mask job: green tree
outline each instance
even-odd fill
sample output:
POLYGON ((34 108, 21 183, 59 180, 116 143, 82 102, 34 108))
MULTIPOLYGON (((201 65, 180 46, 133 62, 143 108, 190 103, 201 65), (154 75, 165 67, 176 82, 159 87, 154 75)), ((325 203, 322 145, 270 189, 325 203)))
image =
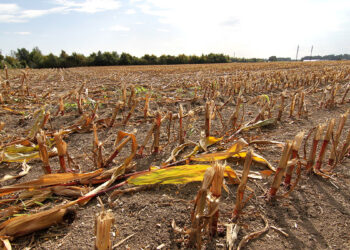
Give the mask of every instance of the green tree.
POLYGON ((277 61, 277 57, 275 56, 270 56, 268 60, 269 61, 273 62, 277 61))
POLYGON ((70 56, 63 50, 62 49, 59 57, 59 67, 64 67, 62 68, 68 67, 67 64, 67 58, 70 56))
POLYGON ((43 65, 44 68, 55 68, 60 67, 60 65, 59 58, 51 53, 47 56, 44 56, 43 65))
POLYGON ((19 61, 23 67, 25 67, 30 64, 30 53, 27 49, 23 48, 19 49, 17 49, 17 52, 15 54, 16 57, 19 61))
POLYGON ((38 47, 34 47, 36 48, 33 48, 29 55, 29 61, 28 66, 32 68, 38 68, 42 67, 43 63, 43 58, 44 60, 42 53, 38 47))
POLYGON ((132 65, 133 63, 133 59, 131 55, 127 53, 125 53, 123 52, 120 57, 119 64, 122 65, 132 65))

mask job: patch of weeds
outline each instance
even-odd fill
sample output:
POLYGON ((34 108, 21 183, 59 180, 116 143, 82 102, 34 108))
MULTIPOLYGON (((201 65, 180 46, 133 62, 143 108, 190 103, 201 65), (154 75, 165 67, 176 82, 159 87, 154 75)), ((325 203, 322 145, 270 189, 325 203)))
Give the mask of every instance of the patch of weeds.
POLYGON ((65 102, 64 107, 67 112, 74 110, 77 110, 78 106, 77 108, 77 103, 66 103, 65 102))
POLYGON ((141 94, 148 91, 147 90, 145 87, 141 86, 136 86, 135 89, 136 94, 141 94))

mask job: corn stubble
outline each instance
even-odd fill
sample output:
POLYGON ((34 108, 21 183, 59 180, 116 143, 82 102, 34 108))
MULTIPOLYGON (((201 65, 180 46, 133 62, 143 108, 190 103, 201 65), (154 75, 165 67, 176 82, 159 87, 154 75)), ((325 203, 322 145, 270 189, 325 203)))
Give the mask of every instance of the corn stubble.
MULTIPOLYGON (((220 219, 227 214, 220 214, 219 206, 223 188, 227 189, 224 176, 232 183, 239 184, 235 193, 235 204, 232 208, 230 222, 227 226, 227 247, 232 250, 235 244, 240 249, 251 240, 265 233, 270 227, 266 217, 263 213, 256 214, 264 223, 263 229, 244 236, 236 243, 239 229, 245 222, 244 208, 250 197, 245 198, 248 180, 252 182, 274 174, 272 182, 266 194, 267 200, 286 197, 297 185, 303 173, 313 173, 328 179, 334 178, 336 166, 348 156, 350 148, 350 132, 346 131, 348 112, 344 113, 338 120, 332 119, 310 131, 305 140, 303 132, 297 133, 294 140, 283 143, 259 138, 259 131, 270 130, 287 122, 308 119, 309 95, 318 95, 320 109, 332 110, 349 102, 347 96, 350 89, 346 73, 332 68, 319 68, 311 74, 305 67, 298 68, 308 76, 300 79, 300 74, 279 70, 270 71, 270 65, 260 65, 259 73, 237 71, 236 75, 226 75, 215 80, 209 80, 197 73, 198 80, 166 86, 170 91, 159 90, 154 86, 144 89, 134 84, 126 84, 124 77, 130 74, 126 70, 121 76, 113 75, 118 84, 103 84, 101 89, 87 88, 87 81, 77 77, 78 86, 57 95, 51 89, 35 94, 35 86, 30 80, 38 73, 38 79, 48 77, 32 70, 21 71, 17 78, 11 75, 6 65, 1 81, 0 100, 2 112, 31 118, 33 122, 26 137, 11 139, 7 121, 0 121, 0 161, 9 164, 16 162, 25 164, 35 159, 41 159, 43 175, 31 181, 0 187, 0 196, 7 199, 0 200, 0 204, 7 204, 0 214, 2 220, 8 219, 0 225, 0 240, 5 247, 9 248, 9 240, 60 223, 71 222, 76 214, 72 208, 76 204, 83 206, 95 197, 114 190, 110 198, 151 188, 158 184, 177 184, 200 180, 203 176, 201 187, 197 194, 191 216, 191 227, 183 230, 172 223, 174 231, 189 235, 189 246, 201 249, 204 243, 215 238, 221 225, 220 219), (71 173, 71 164, 75 164, 68 151, 69 136, 74 133, 90 133, 92 137, 92 153, 86 157, 92 160, 95 171, 82 173, 71 173), (255 145, 258 149, 265 144, 284 148, 276 170, 268 160, 254 152, 249 146, 255 145), (70 197, 74 200, 42 212, 10 218, 21 211, 49 203, 52 195, 70 197), (148 170, 139 170, 133 161, 136 156, 149 157, 152 153, 161 157, 160 152, 171 156, 148 170), (141 124, 147 124, 148 128, 139 147, 136 138, 136 132, 122 132, 141 124), (105 142, 99 139, 107 130, 117 135, 114 146, 110 149, 104 148, 105 142), (243 162, 243 171, 236 171, 216 161, 243 162), (55 126, 55 120, 70 119, 73 110, 78 119, 71 125, 55 126), (117 157, 127 144, 131 144, 131 149, 121 161, 117 157), (251 170, 257 164, 262 164, 270 169, 259 172, 251 170), (58 155, 59 174, 52 170, 58 155), (304 158, 300 157, 299 151, 304 142, 304 158), (101 114, 105 107, 109 108, 108 116, 101 114), (287 191, 279 196, 282 185, 287 191), (195 90, 192 96, 185 90, 195 90), (116 95, 116 100, 111 100, 111 95, 116 95), (137 185, 122 189, 126 185, 137 185), (312 142, 307 146, 309 137, 312 142), (30 104, 35 108, 29 109, 30 104)), ((103 208, 95 217, 96 233, 95 249, 111 249, 110 230, 115 221, 112 212, 103 208)), ((19 175, 7 176, 4 181, 17 179, 27 174, 30 168, 29 164, 19 175)), ((62 70, 58 74, 63 82, 67 77, 62 70)))

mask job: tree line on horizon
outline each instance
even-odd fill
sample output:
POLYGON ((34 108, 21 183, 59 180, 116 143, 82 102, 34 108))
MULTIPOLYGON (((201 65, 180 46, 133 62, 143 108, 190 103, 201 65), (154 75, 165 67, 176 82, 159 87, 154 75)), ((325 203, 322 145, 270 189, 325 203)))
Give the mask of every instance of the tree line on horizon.
MULTIPOLYGON (((291 61, 291 58, 277 58, 276 56, 272 56, 268 59, 252 58, 233 58, 223 54, 217 54, 213 53, 207 54, 202 54, 201 56, 181 54, 176 56, 170 55, 163 55, 159 56, 146 54, 141 57, 136 57, 124 52, 120 54, 114 51, 112 52, 102 52, 100 51, 92 53, 88 56, 74 52, 70 56, 63 49, 58 57, 51 53, 45 56, 37 46, 30 51, 24 48, 19 49, 11 52, 11 55, 3 56, 0 50, 0 68, 2 68, 6 65, 10 68, 23 68, 27 67, 34 68, 64 68, 73 67, 96 66, 134 65, 162 65, 185 64, 221 63, 238 62, 253 62, 276 61, 291 61)), ((312 57, 312 59, 327 60, 335 60, 350 59, 350 55, 345 54, 336 56, 332 55, 322 57, 318 56, 312 57)), ((303 57, 307 60, 307 57, 303 57)))

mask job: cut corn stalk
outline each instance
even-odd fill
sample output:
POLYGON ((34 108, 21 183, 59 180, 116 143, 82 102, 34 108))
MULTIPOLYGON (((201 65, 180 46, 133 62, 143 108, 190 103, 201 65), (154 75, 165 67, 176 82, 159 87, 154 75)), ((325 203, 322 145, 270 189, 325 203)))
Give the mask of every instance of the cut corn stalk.
POLYGON ((96 168, 102 168, 104 165, 103 157, 102 152, 102 143, 99 142, 97 132, 96 124, 94 122, 93 125, 93 157, 94 163, 96 168))
POLYGON ((171 111, 169 111, 168 116, 169 121, 168 122, 167 131, 168 143, 170 143, 171 132, 171 128, 173 117, 173 115, 171 111))
POLYGON ((236 201, 235 208, 233 214, 233 220, 235 221, 238 219, 239 215, 240 214, 243 207, 243 200, 244 194, 246 187, 248 179, 248 175, 250 170, 250 166, 252 162, 252 150, 249 150, 245 159, 241 180, 237 190, 236 201))
POLYGON ((96 238, 95 243, 95 249, 100 250, 107 250, 112 249, 112 244, 110 236, 111 230, 112 225, 114 224, 115 220, 112 210, 109 210, 105 211, 104 207, 102 207, 102 211, 96 215, 95 220, 95 234, 96 238))
POLYGON ((37 134, 36 138, 38 143, 39 149, 39 156, 43 163, 43 165, 42 167, 45 174, 49 174, 52 172, 51 169, 49 161, 49 155, 47 149, 46 140, 46 136, 44 131, 42 130, 37 134))
POLYGON ((149 104, 150 98, 149 94, 146 94, 145 99, 144 113, 144 117, 145 119, 150 116, 149 109, 149 104))
POLYGON ((335 119, 331 119, 329 122, 328 127, 326 133, 324 137, 323 143, 321 147, 319 155, 315 167, 314 165, 314 170, 315 172, 319 172, 321 169, 322 164, 324 159, 326 150, 332 135, 335 122, 335 119))
POLYGON ((135 104, 135 88, 133 87, 131 87, 131 90, 128 102, 128 107, 131 108, 133 104, 134 102, 135 104))
POLYGON ((350 130, 349 130, 345 141, 343 145, 342 149, 340 153, 339 160, 342 160, 348 152, 350 144, 350 130))
POLYGON ((299 96, 300 96, 299 102, 298 113, 298 114, 299 119, 302 115, 302 113, 304 109, 304 103, 305 93, 302 91, 299 96))
POLYGON ((59 159, 60 167, 60 171, 63 172, 67 172, 67 170, 65 162, 65 157, 67 154, 67 146, 66 142, 62 139, 62 135, 63 131, 61 130, 58 132, 54 133, 54 137, 56 144, 59 159))
POLYGON ((341 115, 339 123, 334 139, 333 143, 334 143, 333 147, 331 149, 331 153, 329 158, 328 165, 333 166, 335 162, 336 155, 340 137, 341 134, 348 116, 348 112, 346 113, 341 115))
POLYGON ((118 113, 121 108, 123 103, 122 102, 118 102, 115 107, 112 114, 109 125, 109 127, 113 127, 116 117, 118 113))
POLYGON ((0 122, 0 133, 2 131, 5 126, 5 123, 4 122, 0 122))
POLYGON ((183 108, 181 103, 179 106, 179 144, 183 144, 184 142, 184 138, 183 123, 183 108))
POLYGON ((295 107, 296 102, 297 94, 294 94, 292 98, 290 109, 289 117, 292 117, 293 115, 293 114, 295 107))
POLYGON ((216 236, 217 232, 217 227, 219 216, 219 202, 221 195, 224 175, 225 165, 215 162, 214 166, 212 167, 215 169, 215 173, 213 179, 210 189, 210 193, 208 198, 209 202, 208 207, 208 212, 210 216, 209 221, 209 232, 212 237, 216 236))
POLYGON ((287 164, 289 158, 290 158, 292 146, 292 142, 288 141, 284 147, 284 149, 281 157, 279 163, 278 167, 276 171, 274 179, 268 194, 267 195, 267 199, 269 200, 274 197, 275 197, 278 190, 280 186, 287 164))
POLYGON ((155 120, 156 127, 155 125, 153 136, 154 134, 154 144, 153 142, 154 148, 154 152, 155 154, 159 153, 159 148, 160 132, 160 128, 162 120, 162 116, 161 116, 160 112, 157 112, 155 120))
POLYGON ((204 226, 204 222, 203 219, 207 201, 207 196, 215 174, 215 170, 213 167, 209 167, 205 172, 203 179, 202 185, 200 190, 199 190, 195 200, 195 204, 193 210, 191 214, 191 220, 190 239, 190 243, 189 241, 190 246, 195 246, 198 248, 196 249, 201 249, 201 233, 204 226))
POLYGON ((323 125, 318 125, 315 132, 311 149, 307 162, 306 169, 309 172, 314 164, 316 157, 316 155, 318 143, 321 137, 323 131, 325 127, 325 125, 321 124, 323 125))
MULTIPOLYGON (((292 145, 291 160, 299 158, 299 156, 298 152, 303 140, 304 134, 304 132, 299 132, 295 137, 293 142, 292 145)), ((286 187, 290 187, 291 183, 292 176, 295 165, 290 165, 292 166, 287 166, 286 173, 285 177, 284 184, 286 187)))
POLYGON ((138 100, 136 99, 134 99, 133 103, 130 110, 128 114, 122 123, 124 126, 125 126, 133 114, 138 103, 138 100))

